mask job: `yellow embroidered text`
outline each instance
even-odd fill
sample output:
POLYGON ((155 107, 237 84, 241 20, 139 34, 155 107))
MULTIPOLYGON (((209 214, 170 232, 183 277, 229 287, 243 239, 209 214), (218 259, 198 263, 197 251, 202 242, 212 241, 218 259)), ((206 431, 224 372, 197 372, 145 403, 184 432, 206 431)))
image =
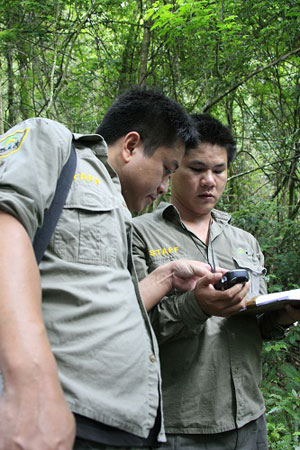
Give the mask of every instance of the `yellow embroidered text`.
POLYGON ((149 250, 149 255, 152 256, 156 256, 167 255, 169 254, 178 252, 179 247, 167 247, 169 248, 164 248, 153 250, 149 250))
POLYGON ((86 173, 82 172, 78 174, 75 174, 74 176, 74 180, 84 180, 90 182, 94 182, 95 184, 99 184, 100 182, 99 178, 98 178, 94 176, 89 174, 84 174, 86 173))

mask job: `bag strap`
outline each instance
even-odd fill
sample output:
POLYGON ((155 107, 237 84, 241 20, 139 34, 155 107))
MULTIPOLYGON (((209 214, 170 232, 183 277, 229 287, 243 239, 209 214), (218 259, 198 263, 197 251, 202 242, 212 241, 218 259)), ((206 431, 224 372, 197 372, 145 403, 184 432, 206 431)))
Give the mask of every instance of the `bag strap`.
POLYGON ((39 264, 49 243, 57 223, 60 216, 73 180, 76 167, 77 158, 74 144, 72 142, 71 147, 71 152, 68 160, 64 166, 58 180, 54 197, 49 209, 45 212, 43 225, 36 233, 33 243, 33 246, 37 262, 39 264))

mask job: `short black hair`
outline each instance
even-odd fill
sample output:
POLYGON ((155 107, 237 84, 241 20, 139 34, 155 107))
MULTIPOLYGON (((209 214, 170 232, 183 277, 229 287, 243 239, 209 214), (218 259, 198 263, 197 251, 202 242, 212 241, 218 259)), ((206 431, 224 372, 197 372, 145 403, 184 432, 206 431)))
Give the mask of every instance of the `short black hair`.
POLYGON ((196 128, 199 134, 199 138, 200 142, 207 143, 214 145, 216 144, 220 146, 225 148, 227 152, 228 164, 230 164, 234 159, 236 151, 236 143, 233 137, 231 130, 227 127, 223 125, 220 121, 210 115, 211 114, 192 114, 191 116, 194 122, 196 128))
POLYGON ((193 125, 193 121, 187 112, 175 101, 167 97, 160 91, 143 87, 135 87, 120 95, 109 108, 97 129, 96 133, 101 135, 109 145, 114 143, 121 137, 132 131, 138 132, 144 145, 144 153, 150 157, 158 147, 163 146, 172 147, 180 138, 187 150, 198 145, 197 132, 193 125))

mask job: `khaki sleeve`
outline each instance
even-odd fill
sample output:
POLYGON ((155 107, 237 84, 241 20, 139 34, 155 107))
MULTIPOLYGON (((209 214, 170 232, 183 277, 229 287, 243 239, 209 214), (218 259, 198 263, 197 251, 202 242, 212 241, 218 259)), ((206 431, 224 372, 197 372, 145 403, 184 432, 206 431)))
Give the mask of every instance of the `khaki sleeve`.
POLYGON ((163 298, 159 304, 149 312, 151 322, 159 343, 162 344, 167 341, 185 338, 200 334, 206 321, 209 317, 200 309, 195 299, 193 292, 190 291, 185 293, 175 294, 163 298))
POLYGON ((48 119, 36 118, 19 123, 0 137, 0 208, 18 219, 24 226, 32 240, 38 228, 42 224, 45 210, 49 207, 53 198, 60 173, 69 156, 72 138, 72 133, 60 123, 48 119))

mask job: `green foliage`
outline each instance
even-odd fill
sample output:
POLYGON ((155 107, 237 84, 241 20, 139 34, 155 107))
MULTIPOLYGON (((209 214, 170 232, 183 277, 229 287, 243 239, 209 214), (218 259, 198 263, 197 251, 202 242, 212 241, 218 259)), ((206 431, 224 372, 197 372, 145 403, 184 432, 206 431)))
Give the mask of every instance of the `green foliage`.
MULTIPOLYGON (((279 222, 278 218, 278 214, 282 213, 283 206, 279 208, 270 200, 261 200, 261 198, 257 201, 252 201, 245 207, 232 212, 233 220, 234 224, 250 232, 258 239, 265 257, 265 264, 268 271, 268 284, 270 292, 290 289, 294 289, 300 287, 299 275, 300 269, 299 251, 300 245, 300 224, 299 220, 292 220, 287 217, 283 217, 279 222)), ((230 205, 223 205, 226 210, 230 205)))
MULTIPOLYGON (((268 284, 270 292, 292 289, 300 287, 299 272, 300 224, 300 220, 292 220, 284 216, 283 211, 284 206, 279 208, 270 200, 261 200, 261 198, 257 201, 252 201, 246 206, 232 212, 233 220, 234 224, 248 231, 257 237, 265 257, 265 264, 268 271, 268 284), (279 214, 283 215, 282 219, 278 220, 279 214)), ((223 205, 226 210, 233 205, 223 205)))
MULTIPOLYGON (((254 234, 259 241, 264 252, 270 291, 299 287, 300 261, 300 91, 299 2, 295 0, 217 0, 213 2, 206 0, 143 0, 104 0, 100 2, 89 0, 7 0, 0 3, 0 126, 5 130, 18 121, 28 117, 38 115, 59 120, 76 132, 93 132, 115 96, 131 85, 146 84, 160 89, 183 104, 189 112, 210 112, 232 128, 236 137, 238 150, 236 160, 230 169, 228 188, 221 200, 219 207, 232 213, 234 223, 254 234)), ((299 331, 293 330, 285 341, 266 345, 265 351, 263 388, 268 410, 268 428, 272 449, 296 449, 299 444, 299 420, 295 411, 299 406, 299 359, 299 331)))
POLYGON ((299 413, 300 403, 300 362, 299 355, 300 333, 299 328, 294 328, 289 334, 285 341, 281 341, 265 344, 264 354, 262 391, 266 402, 267 414, 267 421, 269 444, 271 450, 287 450, 300 448, 300 417, 299 413))

